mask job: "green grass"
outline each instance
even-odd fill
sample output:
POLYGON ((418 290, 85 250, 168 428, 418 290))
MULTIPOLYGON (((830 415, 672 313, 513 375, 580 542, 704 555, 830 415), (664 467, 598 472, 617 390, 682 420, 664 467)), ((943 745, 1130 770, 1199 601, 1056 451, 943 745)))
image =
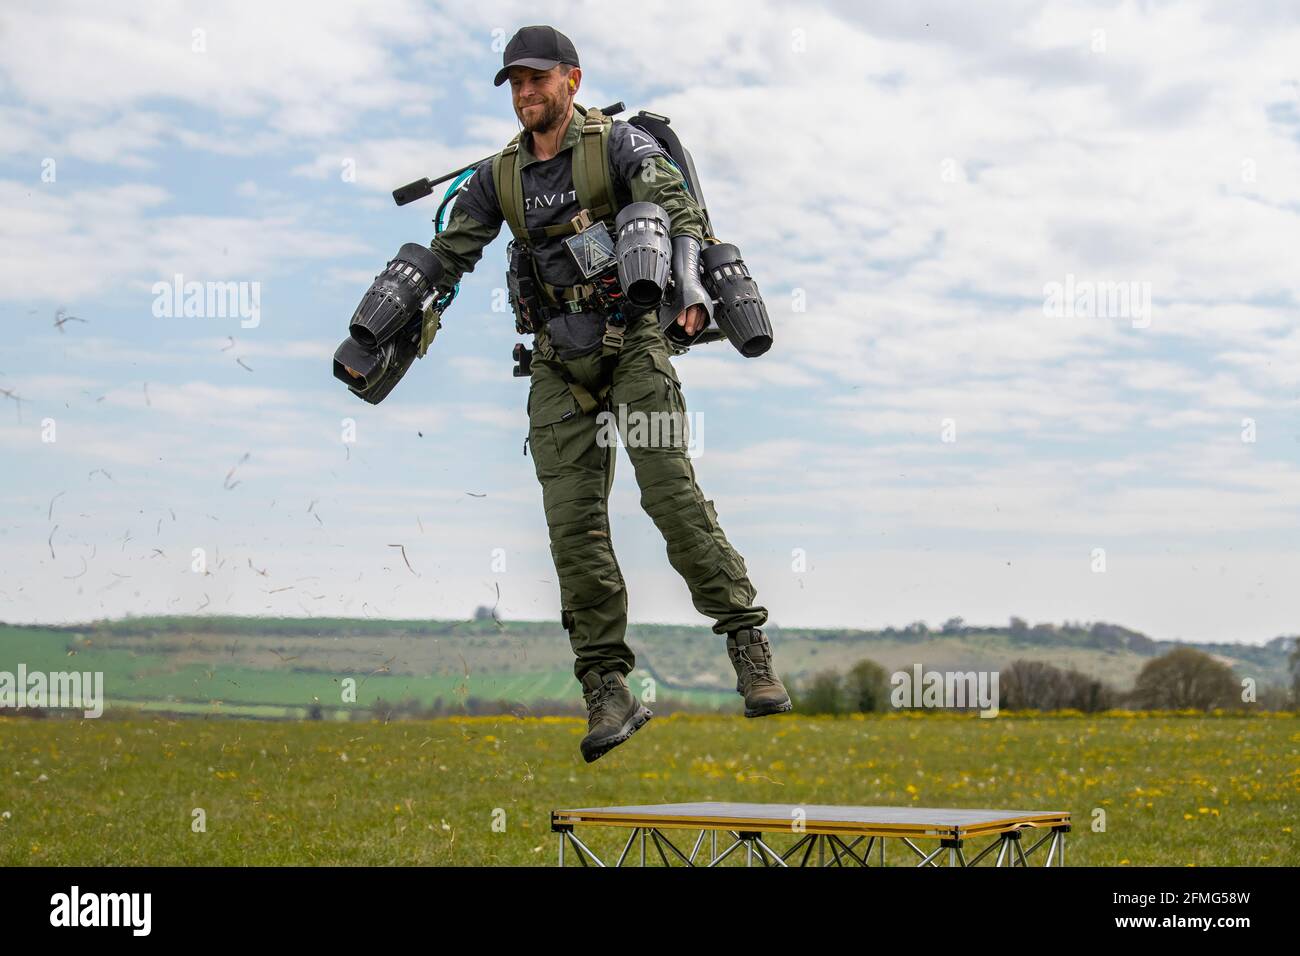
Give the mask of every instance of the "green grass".
MULTIPOLYGON (((1300 718, 1280 717, 1063 716, 1030 718, 1004 714, 996 719, 928 715, 851 719, 703 717, 657 718, 626 744, 589 766, 576 750, 585 725, 576 719, 459 718, 395 722, 280 722, 140 716, 129 720, 0 719, 0 865, 553 864, 556 850, 547 817, 552 808, 697 800, 1070 810, 1076 825, 1067 842, 1071 865, 1300 865, 1293 828, 1300 796, 1300 718), (190 829, 195 808, 206 812, 206 833, 190 829), (1091 829, 1097 810, 1105 811, 1105 832, 1091 829), (494 810, 504 813, 505 832, 493 830, 494 810)), ((587 827, 588 842, 601 853, 613 850, 619 835, 587 827)), ((891 862, 906 862, 902 845, 891 844, 891 862)))

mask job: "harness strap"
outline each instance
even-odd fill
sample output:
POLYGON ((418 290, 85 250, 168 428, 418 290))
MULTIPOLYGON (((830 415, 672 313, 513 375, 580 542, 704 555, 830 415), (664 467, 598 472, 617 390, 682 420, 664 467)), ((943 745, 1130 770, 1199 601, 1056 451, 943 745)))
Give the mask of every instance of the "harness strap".
MULTIPOLYGON (((608 157, 608 136, 613 122, 596 108, 585 108, 575 103, 574 107, 584 118, 579 141, 572 150, 572 176, 580 208, 588 214, 588 223, 610 215, 615 211, 612 203, 613 189, 608 157)), ((582 227, 574 221, 531 229, 526 225, 521 170, 518 153, 522 143, 522 130, 492 160, 492 176, 503 216, 515 239, 537 241, 580 232, 582 227)))
POLYGON ((493 158, 492 171, 493 179, 502 213, 514 237, 521 240, 527 238, 527 229, 523 215, 524 205, 522 190, 522 178, 520 173, 518 151, 521 144, 522 131, 514 136, 508 145, 493 158))
POLYGON ((612 199, 613 191, 608 155, 608 138, 613 122, 595 107, 585 110, 580 142, 574 151, 573 179, 580 208, 588 212, 591 220, 598 220, 613 213, 612 199))
POLYGON ((599 379, 600 384, 595 395, 575 379, 564 363, 558 357, 551 346, 548 335, 542 334, 537 337, 537 350, 539 354, 533 360, 553 369, 563 379, 584 413, 591 414, 604 405, 612 384, 613 373, 624 343, 625 325, 607 319, 602 340, 599 379))
POLYGON ((600 364, 600 386, 597 397, 602 404, 612 386, 613 373, 618 361, 619 355, 624 342, 625 327, 623 323, 616 324, 607 319, 604 334, 602 338, 602 348, 600 364))
POLYGON ((596 291, 595 283, 590 283, 573 286, 556 286, 539 279, 539 284, 542 288, 550 303, 559 307, 565 311, 580 311, 596 291))

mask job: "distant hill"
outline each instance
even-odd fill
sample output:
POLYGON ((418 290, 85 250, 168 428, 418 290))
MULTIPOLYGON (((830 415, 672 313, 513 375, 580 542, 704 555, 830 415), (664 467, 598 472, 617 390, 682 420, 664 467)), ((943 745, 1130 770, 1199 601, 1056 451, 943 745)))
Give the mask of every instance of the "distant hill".
MULTIPOLYGON (((0 625, 0 670, 13 671, 21 661, 31 670, 104 670, 109 699, 251 709, 337 707, 342 679, 351 677, 359 684, 358 706, 379 700, 455 703, 504 700, 524 704, 580 701, 567 633, 554 621, 411 621, 339 618, 142 617, 55 627, 0 625)), ((1138 632, 1110 624, 1029 625, 1014 618, 1008 627, 970 627, 955 619, 936 631, 919 624, 879 631, 767 627, 781 675, 797 682, 827 668, 843 672, 866 657, 893 671, 920 664, 930 670, 995 670, 1023 658, 1076 669, 1126 691, 1146 661, 1181 644, 1155 641, 1138 632)), ((638 656, 638 677, 653 676, 661 699, 682 706, 709 708, 735 706, 734 677, 725 653, 724 638, 701 626, 629 625, 629 641, 638 656)), ((1260 686, 1289 686, 1288 654, 1296 638, 1281 636, 1263 645, 1219 643, 1186 644, 1216 656, 1260 686)))

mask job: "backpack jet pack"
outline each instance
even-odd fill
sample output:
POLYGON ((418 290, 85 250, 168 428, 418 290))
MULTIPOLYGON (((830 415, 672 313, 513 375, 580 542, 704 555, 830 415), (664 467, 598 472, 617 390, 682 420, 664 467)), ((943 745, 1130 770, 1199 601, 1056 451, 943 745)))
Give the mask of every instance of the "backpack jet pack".
MULTIPOLYGON (((773 340, 771 323, 762 296, 736 245, 715 239, 713 226, 694 161, 665 116, 642 110, 626 121, 658 142, 682 175, 687 188, 704 215, 707 228, 703 248, 668 240, 668 216, 662 208, 650 203, 634 203, 620 210, 613 231, 619 283, 628 302, 638 307, 657 307, 660 327, 678 355, 694 345, 726 339, 744 356, 757 357, 770 349, 773 340), (711 321, 689 338, 675 320, 681 305, 701 301, 711 321), (700 285, 707 296, 691 296, 692 288, 700 285), (638 283, 632 294, 628 294, 629 283, 638 283)), ((484 161, 479 160, 435 179, 420 179, 394 190, 393 197, 399 207, 429 195, 440 182, 455 180, 443 199, 434 222, 441 225, 443 213, 468 177, 464 175, 484 161)), ((623 112, 626 106, 620 102, 598 111, 608 118, 623 112)))
MULTIPOLYGON (((623 208, 616 218, 612 235, 613 259, 603 287, 620 286, 622 300, 640 309, 656 309, 659 324, 672 349, 679 355, 694 345, 726 339, 745 357, 758 357, 772 347, 772 327, 763 299, 735 244, 717 241, 693 159, 664 116, 642 110, 627 121, 657 141, 682 175, 687 189, 704 215, 707 228, 703 247, 687 236, 669 237, 670 223, 665 209, 653 203, 635 202, 623 208), (691 337, 674 320, 683 307, 702 304, 709 321, 691 337)), ((349 322, 349 334, 334 355, 334 375, 365 401, 376 404, 389 394, 417 357, 422 357, 440 326, 440 318, 458 290, 442 282, 443 266, 427 247, 407 242, 374 280, 349 322)), ((482 159, 433 180, 423 178, 392 191, 397 206, 431 195, 435 186, 452 179, 434 218, 437 231, 442 232, 445 212, 482 159)), ((521 250, 512 242, 510 282, 511 298, 518 317, 523 296, 517 259, 521 250)), ((625 110, 621 101, 598 112, 609 118, 625 110)))

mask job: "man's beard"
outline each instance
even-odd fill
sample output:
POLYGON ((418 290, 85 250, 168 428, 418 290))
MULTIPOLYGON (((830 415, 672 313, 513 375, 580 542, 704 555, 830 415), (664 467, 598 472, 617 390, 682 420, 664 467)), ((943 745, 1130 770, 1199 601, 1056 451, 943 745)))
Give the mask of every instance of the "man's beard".
POLYGON ((566 105, 562 97, 558 97, 553 100, 545 100, 539 104, 542 108, 531 120, 524 119, 523 110, 520 110, 520 120, 526 130, 530 132, 540 132, 545 133, 551 130, 562 120, 566 110, 566 105))

